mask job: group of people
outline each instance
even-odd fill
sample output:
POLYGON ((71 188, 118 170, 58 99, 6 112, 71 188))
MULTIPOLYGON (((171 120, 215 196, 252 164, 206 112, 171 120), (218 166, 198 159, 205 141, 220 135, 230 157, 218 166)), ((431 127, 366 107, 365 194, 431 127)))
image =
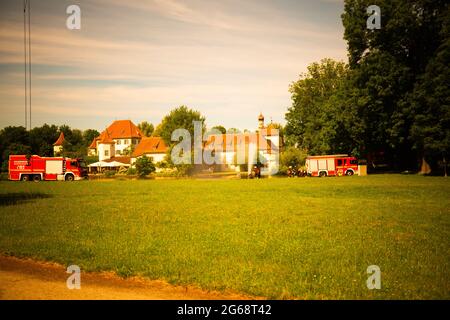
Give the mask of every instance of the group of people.
POLYGON ((305 177, 307 174, 306 170, 297 168, 290 166, 289 167, 287 171, 287 176, 290 177, 305 177))

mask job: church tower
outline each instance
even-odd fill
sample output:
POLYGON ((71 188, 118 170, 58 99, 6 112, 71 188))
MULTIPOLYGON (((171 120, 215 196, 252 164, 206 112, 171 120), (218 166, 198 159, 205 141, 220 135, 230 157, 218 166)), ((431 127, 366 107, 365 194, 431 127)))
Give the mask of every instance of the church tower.
POLYGON ((264 124, 264 116, 262 114, 261 112, 258 118, 258 127, 259 129, 263 129, 265 127, 264 124))

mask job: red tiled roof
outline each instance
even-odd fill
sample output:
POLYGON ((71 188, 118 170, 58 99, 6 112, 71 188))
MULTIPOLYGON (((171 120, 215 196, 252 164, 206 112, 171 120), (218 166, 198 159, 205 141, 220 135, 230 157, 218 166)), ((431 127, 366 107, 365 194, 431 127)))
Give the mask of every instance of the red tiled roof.
POLYGON ((168 149, 164 141, 161 137, 143 137, 139 144, 136 147, 132 155, 132 157, 138 157, 145 154, 160 153, 166 153, 168 149))
POLYGON ((110 135, 111 139, 137 138, 141 138, 145 136, 144 135, 136 125, 130 120, 116 120, 106 129, 110 135))
POLYGON ((99 137, 99 143, 106 144, 112 144, 116 143, 111 139, 111 137, 109 133, 107 128, 106 130, 101 133, 99 137))
POLYGON ((115 156, 108 159, 102 161, 108 163, 117 161, 118 162, 125 164, 130 164, 131 162, 131 157, 127 156, 115 156))
POLYGON ((272 144, 267 137, 272 136, 275 132, 269 129, 267 130, 264 129, 259 132, 255 133, 246 133, 214 135, 208 136, 207 140, 204 144, 204 149, 213 149, 220 150, 223 152, 236 152, 238 148, 242 148, 244 144, 247 149, 251 142, 252 143, 257 145, 259 150, 266 150, 270 151, 272 148, 272 144))
POLYGON ((89 147, 91 149, 97 148, 97 140, 100 143, 110 144, 114 143, 113 139, 139 138, 145 137, 144 135, 136 125, 130 120, 116 120, 96 138, 94 138, 89 147))
POLYGON ((89 146, 89 149, 95 149, 97 148, 97 144, 96 144, 99 139, 99 137, 96 137, 96 139, 95 137, 89 146))
POLYGON ((53 145, 56 146, 62 146, 63 143, 65 138, 64 139, 64 134, 65 133, 61 132, 57 140, 53 145))

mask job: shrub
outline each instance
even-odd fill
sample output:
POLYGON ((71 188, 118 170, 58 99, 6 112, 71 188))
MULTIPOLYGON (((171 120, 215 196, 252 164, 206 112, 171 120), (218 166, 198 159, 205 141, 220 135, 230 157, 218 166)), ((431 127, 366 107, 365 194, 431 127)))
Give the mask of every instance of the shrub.
POLYGON ((139 177, 144 177, 148 175, 156 170, 155 166, 151 160, 148 157, 144 156, 142 157, 137 159, 135 165, 137 173, 139 177))
POLYGON ((107 170, 109 171, 105 171, 104 173, 106 177, 112 177, 117 173, 113 170, 107 170))
POLYGON ((298 169, 303 166, 305 165, 307 154, 305 151, 294 147, 290 147, 280 154, 280 172, 287 172, 287 167, 291 166, 298 169))
POLYGON ((129 168, 128 169, 126 173, 128 175, 136 175, 137 171, 136 168, 131 167, 129 168))

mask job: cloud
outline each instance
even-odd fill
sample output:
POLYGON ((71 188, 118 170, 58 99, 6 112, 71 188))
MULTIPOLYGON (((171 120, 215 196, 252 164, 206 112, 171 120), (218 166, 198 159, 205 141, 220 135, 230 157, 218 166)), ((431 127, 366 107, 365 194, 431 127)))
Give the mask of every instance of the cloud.
MULTIPOLYGON (((142 119, 149 117, 156 122, 172 107, 183 103, 201 110, 211 122, 250 128, 254 121, 252 114, 263 111, 282 122, 290 97, 287 86, 311 63, 325 57, 345 59, 346 53, 341 30, 330 24, 317 23, 303 18, 308 13, 290 14, 287 7, 264 1, 180 1, 170 0, 138 1, 98 0, 81 4, 83 21, 81 31, 69 31, 64 26, 65 16, 51 6, 44 11, 35 5, 32 39, 33 65, 33 92, 35 108, 47 122, 66 120, 63 113, 69 110, 80 119, 94 116, 98 121, 91 120, 68 123, 74 126, 96 125, 98 129, 104 126, 105 117, 119 117, 127 115, 142 119)), ((23 120, 13 110, 22 110, 23 96, 23 26, 19 17, 0 20, 0 64, 12 67, 0 72, 0 107, 6 116, 0 122, 0 126, 23 120)), ((50 3, 42 1, 43 6, 50 3)))

